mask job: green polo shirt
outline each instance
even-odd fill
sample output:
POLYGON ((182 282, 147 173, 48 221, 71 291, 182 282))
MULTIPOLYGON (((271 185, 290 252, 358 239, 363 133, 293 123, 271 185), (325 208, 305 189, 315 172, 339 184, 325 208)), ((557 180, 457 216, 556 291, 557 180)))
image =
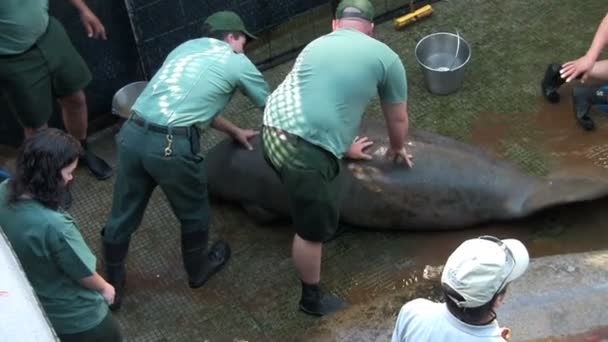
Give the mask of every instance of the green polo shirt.
POLYGON ((383 43, 358 31, 349 29, 340 29, 317 39, 307 45, 295 61, 293 68, 282 83, 268 98, 263 120, 265 125, 281 129, 298 136, 333 153, 337 157, 341 158, 356 136, 362 116, 371 99, 378 94, 383 103, 395 104, 407 101, 407 86, 405 69, 398 55, 383 43))
POLYGON ((195 124, 202 128, 206 128, 210 123, 224 108, 238 89, 251 99, 254 104, 260 108, 264 107, 268 93, 268 87, 261 74, 250 60, 243 54, 235 53, 229 44, 220 40, 209 38, 201 38, 187 41, 173 50, 133 105, 132 110, 149 121, 164 126, 190 126, 195 124))
POLYGON ((0 55, 8 55, 22 53, 31 47, 46 30, 49 21, 48 10, 48 0, 0 0, 0 55))
POLYGON ((65 212, 48 209, 35 200, 23 200, 10 207, 7 202, 8 180, 0 184, 0 225, 22 265, 27 276, 57 334, 72 334, 88 330, 98 325, 108 313, 108 307, 100 293, 86 288, 80 284, 78 280, 92 275, 96 268, 96 259, 84 241, 72 217, 65 212))

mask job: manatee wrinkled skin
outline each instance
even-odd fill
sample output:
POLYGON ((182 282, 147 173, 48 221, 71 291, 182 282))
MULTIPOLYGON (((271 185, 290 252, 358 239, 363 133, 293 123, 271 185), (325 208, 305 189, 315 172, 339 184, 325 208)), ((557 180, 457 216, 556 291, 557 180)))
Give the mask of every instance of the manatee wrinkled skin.
MULTIPOLYGON (((544 179, 528 175, 478 148, 444 136, 421 130, 411 130, 408 139, 408 149, 414 156, 414 168, 408 169, 403 163, 397 164, 384 158, 384 153, 389 145, 385 127, 382 123, 368 122, 362 126, 360 135, 369 137, 375 144, 367 150, 375 157, 369 161, 342 161, 341 221, 351 225, 375 229, 415 230, 436 229, 456 229, 489 221, 521 218, 541 209, 556 205, 600 198, 608 193, 608 183, 601 180, 589 178, 570 178, 544 179)), ((254 216, 261 220, 273 217, 288 217, 289 213, 286 193, 276 174, 265 161, 262 152, 260 136, 256 136, 251 142, 254 147, 254 151, 248 151, 228 138, 211 149, 206 158, 207 164, 209 191, 213 196, 240 203, 254 216)))

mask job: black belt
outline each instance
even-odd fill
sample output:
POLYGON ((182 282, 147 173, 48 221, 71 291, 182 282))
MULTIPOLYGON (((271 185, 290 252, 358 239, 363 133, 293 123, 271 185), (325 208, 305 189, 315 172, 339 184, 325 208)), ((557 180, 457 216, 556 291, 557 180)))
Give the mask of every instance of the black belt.
POLYGON ((191 127, 177 126, 179 127, 169 127, 156 124, 150 122, 146 120, 137 114, 133 113, 130 118, 130 120, 139 126, 147 129, 151 131, 163 134, 169 134, 188 137, 191 135, 191 127))

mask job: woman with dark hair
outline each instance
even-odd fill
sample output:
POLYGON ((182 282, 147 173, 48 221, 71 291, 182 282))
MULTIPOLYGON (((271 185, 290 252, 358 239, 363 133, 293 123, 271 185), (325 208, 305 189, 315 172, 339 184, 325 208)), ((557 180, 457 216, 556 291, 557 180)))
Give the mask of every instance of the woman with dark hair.
POLYGON ((15 172, 10 179, 0 184, 0 225, 22 265, 27 276, 61 341, 122 341, 121 334, 108 309, 108 305, 114 301, 115 289, 95 271, 96 259, 84 241, 72 217, 61 209, 60 204, 82 152, 80 145, 76 139, 57 129, 44 129, 25 140, 17 156, 15 172))

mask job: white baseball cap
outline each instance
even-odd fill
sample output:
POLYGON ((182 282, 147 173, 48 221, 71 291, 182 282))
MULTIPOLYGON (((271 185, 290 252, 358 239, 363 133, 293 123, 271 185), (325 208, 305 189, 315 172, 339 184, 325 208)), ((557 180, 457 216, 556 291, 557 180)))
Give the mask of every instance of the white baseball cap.
POLYGON ((481 306, 491 301, 495 294, 501 291, 508 284, 522 275, 529 265, 529 255, 527 249, 519 240, 513 239, 501 240, 492 236, 481 236, 481 237, 463 242, 449 257, 444 267, 441 280, 442 284, 448 286, 464 298, 464 301, 447 296, 460 307, 473 308, 481 306))

